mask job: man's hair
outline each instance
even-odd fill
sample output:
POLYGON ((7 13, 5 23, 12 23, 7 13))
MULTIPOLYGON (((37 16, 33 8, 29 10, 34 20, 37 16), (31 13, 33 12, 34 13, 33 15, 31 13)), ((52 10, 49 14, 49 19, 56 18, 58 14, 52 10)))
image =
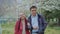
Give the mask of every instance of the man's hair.
POLYGON ((38 9, 37 8, 36 6, 32 6, 31 5, 30 10, 34 8, 38 9))

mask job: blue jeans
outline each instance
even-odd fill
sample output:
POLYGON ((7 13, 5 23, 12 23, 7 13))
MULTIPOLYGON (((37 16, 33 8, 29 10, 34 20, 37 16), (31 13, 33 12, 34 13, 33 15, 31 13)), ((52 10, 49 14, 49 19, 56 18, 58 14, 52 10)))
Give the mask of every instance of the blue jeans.
POLYGON ((39 34, 37 33, 31 33, 34 34, 39 34))
POLYGON ((32 32, 32 34, 44 34, 44 32, 40 33, 36 33, 32 32))

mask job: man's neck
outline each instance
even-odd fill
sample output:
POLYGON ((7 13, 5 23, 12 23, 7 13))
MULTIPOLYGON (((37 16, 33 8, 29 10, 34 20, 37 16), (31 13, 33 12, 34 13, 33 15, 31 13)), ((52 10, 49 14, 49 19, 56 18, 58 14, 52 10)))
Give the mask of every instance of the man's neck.
POLYGON ((31 16, 36 16, 37 14, 33 15, 31 16))

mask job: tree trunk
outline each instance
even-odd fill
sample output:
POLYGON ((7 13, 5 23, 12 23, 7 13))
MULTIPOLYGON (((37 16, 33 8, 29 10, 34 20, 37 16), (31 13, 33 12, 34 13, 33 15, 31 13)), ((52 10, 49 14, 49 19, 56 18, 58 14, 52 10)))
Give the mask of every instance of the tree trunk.
POLYGON ((59 22, 58 20, 58 24, 60 27, 60 18, 58 18, 59 22))

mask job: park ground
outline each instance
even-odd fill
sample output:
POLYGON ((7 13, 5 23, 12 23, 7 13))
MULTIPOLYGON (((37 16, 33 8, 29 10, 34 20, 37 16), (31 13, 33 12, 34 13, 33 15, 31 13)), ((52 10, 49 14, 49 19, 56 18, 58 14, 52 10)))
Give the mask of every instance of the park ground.
MULTIPOLYGON (((14 34, 14 32, 15 22, 11 22, 13 23, 5 23, 1 24, 2 28, 2 34, 14 34)), ((60 27, 50 27, 48 25, 45 31, 45 34, 60 34, 60 27)))

